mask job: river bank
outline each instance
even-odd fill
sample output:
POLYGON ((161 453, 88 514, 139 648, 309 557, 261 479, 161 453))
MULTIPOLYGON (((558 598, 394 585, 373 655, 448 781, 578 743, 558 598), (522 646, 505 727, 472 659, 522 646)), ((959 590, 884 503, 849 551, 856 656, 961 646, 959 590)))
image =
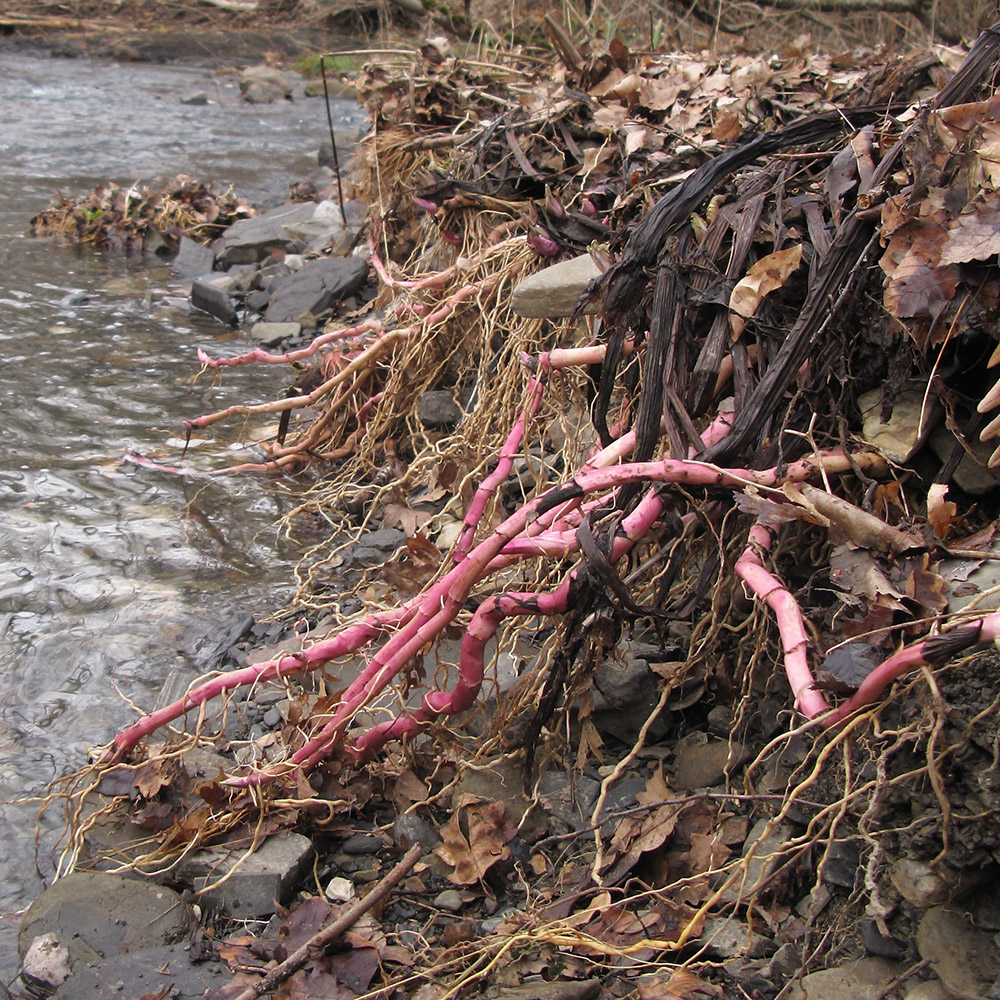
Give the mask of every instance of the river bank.
MULTIPOLYGON (((436 37, 402 63, 368 67, 357 82, 376 131, 357 188, 372 210, 361 256, 326 233, 322 246, 269 245, 283 255, 368 263, 376 295, 341 306, 314 341, 255 352, 217 342, 201 359, 220 372, 320 358, 319 378, 253 412, 265 421, 264 462, 325 470, 299 511, 323 535, 299 566, 308 591, 301 618, 266 648, 242 647, 243 663, 120 733, 116 743, 70 779, 68 865, 166 870, 179 895, 162 886, 111 941, 107 922, 32 914, 21 951, 53 932, 47 954, 80 966, 58 989, 61 997, 120 981, 128 962, 171 979, 182 994, 226 996, 253 986, 416 843, 421 856, 384 907, 286 979, 289 996, 392 990, 401 997, 446 995, 484 981, 523 997, 886 996, 983 995, 998 972, 990 944, 996 918, 995 655, 953 663, 956 652, 994 633, 992 616, 942 642, 922 639, 923 616, 959 613, 954 600, 991 586, 968 575, 990 565, 993 479, 959 478, 956 446, 939 459, 901 405, 876 448, 880 387, 921 366, 905 336, 934 337, 942 315, 971 322, 944 373, 953 418, 967 418, 950 393, 986 391, 983 355, 995 334, 985 300, 956 294, 982 277, 976 254, 941 262, 879 199, 905 217, 912 173, 933 163, 940 191, 961 158, 949 128, 989 127, 990 103, 973 78, 956 113, 946 100, 964 53, 919 54, 881 66, 811 52, 717 60, 676 52, 647 63, 625 51, 565 45, 557 75, 517 63, 466 61, 436 37), (807 330, 815 357, 830 358, 824 310, 847 308, 860 331, 836 364, 785 364, 786 345, 807 330), (164 745, 161 726, 188 720, 229 690, 244 691, 216 732, 164 745), (857 103, 898 94, 944 98, 925 131, 857 103), (907 298, 906 252, 920 257, 936 309, 907 298), (604 288, 601 321, 571 315, 586 289, 604 288), (836 412, 859 437, 848 461, 843 434, 819 419, 836 412), (868 190, 876 162, 897 166, 889 189, 868 190), (163 912, 172 916, 159 938, 129 938, 163 912), (963 514, 930 485, 944 467, 963 514), (861 500, 850 476, 880 487, 880 505, 861 500), (493 690, 476 695, 497 634, 493 690), (856 267, 840 270, 845 234, 855 238, 856 267), (419 405, 430 391, 449 407, 441 419, 419 405), (822 730, 829 702, 850 727, 822 730), (657 461, 638 462, 644 423, 657 461), (599 500, 641 488, 618 512, 599 500), (826 492, 800 483, 822 467, 826 492), (885 691, 905 667, 926 671, 885 691), (948 536, 968 562, 950 567, 948 536), (886 455, 914 476, 891 478, 886 455), (767 388, 784 363, 791 381, 767 388), (274 418, 299 410, 284 432, 274 418)), ((141 894, 106 874, 58 883, 73 899, 141 894)), ((955 198, 933 206, 953 255, 970 254, 955 198)), ((977 212, 994 210, 990 186, 962 189, 977 212)), ((239 321, 255 312, 248 295, 228 301, 239 321)), ((976 140, 961 155, 988 164, 990 147, 976 140)), ((221 238, 212 266, 237 267, 221 238)))

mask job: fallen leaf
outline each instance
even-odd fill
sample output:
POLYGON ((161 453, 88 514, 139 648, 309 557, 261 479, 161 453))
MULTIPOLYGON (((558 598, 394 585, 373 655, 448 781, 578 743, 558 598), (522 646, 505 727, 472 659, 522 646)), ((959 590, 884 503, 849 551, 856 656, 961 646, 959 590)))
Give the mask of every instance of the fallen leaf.
POLYGON ((957 513, 957 505, 945 499, 949 488, 948 484, 935 483, 930 486, 927 499, 927 519, 938 538, 945 541, 952 533, 957 513))
POLYGON ((443 843, 434 849, 434 853, 455 869, 448 876, 449 881, 458 885, 470 885, 481 881, 491 866, 510 857, 510 848, 506 846, 516 833, 517 824, 505 816, 506 808, 503 802, 482 800, 477 797, 462 795, 454 808, 451 818, 441 832, 443 843), (463 830, 463 819, 468 833, 463 830))
POLYGON ((706 982, 684 967, 674 969, 666 980, 659 974, 637 984, 637 993, 639 1000, 704 1000, 708 998, 724 996, 722 987, 706 982))
POLYGON ((789 278, 798 268, 802 259, 802 244, 798 244, 767 255, 751 266, 747 273, 734 287, 729 302, 731 331, 733 340, 738 339, 745 327, 744 320, 753 316, 766 296, 784 285, 789 278))

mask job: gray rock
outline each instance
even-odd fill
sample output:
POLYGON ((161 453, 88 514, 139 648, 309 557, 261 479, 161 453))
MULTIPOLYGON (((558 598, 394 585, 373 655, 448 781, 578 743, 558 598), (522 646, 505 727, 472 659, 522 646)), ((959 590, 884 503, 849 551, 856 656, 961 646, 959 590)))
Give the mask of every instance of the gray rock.
POLYGON ((72 975, 54 994, 55 1000, 104 1000, 109 997, 130 1000, 135 998, 169 996, 170 1000, 201 1000, 231 982, 231 975, 226 967, 218 962, 191 962, 185 944, 139 950, 125 955, 99 959, 82 967, 75 967, 72 975))
POLYGON ((206 92, 199 90, 188 93, 180 97, 180 103, 184 105, 201 106, 209 104, 206 92))
POLYGON ((944 871, 933 868, 925 862, 907 858, 903 858, 895 863, 890 873, 890 880, 903 897, 914 906, 924 909, 947 902, 951 893, 955 879, 946 879, 944 871))
MULTIPOLYGON (((589 282, 600 274, 600 270, 589 253, 569 260, 555 264, 524 279, 512 292, 511 306, 516 314, 526 317, 558 318, 572 315, 578 300, 589 282)), ((597 304, 591 304, 584 310, 585 314, 597 313, 597 304)))
POLYGON ((192 307, 209 314, 230 326, 236 326, 238 321, 234 302, 230 291, 235 287, 235 280, 227 275, 197 277, 192 284, 191 295, 192 307))
POLYGON ((801 967, 801 958, 798 947, 792 942, 783 943, 771 958, 768 964, 762 972, 763 977, 776 985, 785 985, 801 967))
POLYGON ((826 850, 823 868, 823 881, 829 884, 853 891, 861 877, 860 846, 856 841, 836 841, 826 850))
POLYGON ((449 889, 443 891, 436 896, 433 901, 434 906, 452 913, 457 913, 462 909, 464 902, 461 893, 453 889, 449 889))
POLYGON ((508 986, 502 990, 502 1000, 594 1000, 602 994, 601 983, 597 980, 555 980, 549 981, 531 976, 528 980, 516 986, 508 986))
POLYGON ((952 996, 964 1000, 976 1000, 983 997, 1000 972, 1000 956, 992 935, 974 927, 968 914, 962 911, 941 906, 928 909, 921 919, 917 932, 917 947, 921 958, 930 963, 932 969, 952 996))
MULTIPOLYGON (((983 495, 992 491, 1000 484, 1000 469, 988 469, 988 463, 995 446, 995 442, 982 442, 972 435, 966 443, 972 454, 966 450, 952 476, 952 481, 965 492, 975 496, 983 495)), ((947 461, 957 443, 954 433, 942 426, 937 428, 931 433, 929 441, 931 448, 942 462, 947 461)))
POLYGON ((233 264, 255 263, 265 259, 273 249, 288 246, 294 239, 284 226, 312 219, 316 211, 316 204, 312 202, 289 202, 265 213, 236 222, 223 233, 218 256, 220 262, 225 266, 233 264))
POLYGON ((595 673, 592 691, 594 702, 594 711, 616 710, 644 703, 657 687, 657 676, 650 668, 646 660, 627 655, 623 657, 606 657, 599 665, 595 673))
POLYGON ((192 279, 212 272, 215 262, 215 251, 210 247, 202 245, 184 235, 180 240, 180 245, 172 266, 172 273, 175 277, 185 280, 192 279))
POLYGON ((423 426, 429 429, 440 429, 453 427, 458 424, 464 415, 462 410, 455 401, 453 394, 449 391, 443 390, 435 390, 422 393, 417 399, 417 416, 423 426))
POLYGON ((249 68, 242 73, 239 82, 240 91, 243 99, 251 103, 270 103, 283 99, 291 99, 293 89, 286 76, 277 69, 264 65, 249 68))
POLYGON ((585 775, 577 773, 565 774, 552 770, 545 773, 538 782, 537 791, 539 803, 548 814, 559 819, 571 829, 579 829, 589 824, 592 812, 600 790, 600 782, 585 775))
POLYGON ((721 960, 727 960, 749 952, 760 936, 755 934, 741 921, 735 918, 711 915, 705 918, 703 931, 699 943, 705 947, 709 956, 721 960))
POLYGON ((269 916, 276 911, 276 905, 284 902, 303 873, 311 862, 313 850, 311 840, 292 831, 283 831, 265 840, 248 858, 238 847, 228 850, 213 848, 198 852, 185 859, 179 867, 180 877, 190 880, 199 894, 199 902, 237 919, 269 916), (225 876, 226 881, 216 885, 225 876))
POLYGON ((50 932, 34 938, 22 962, 21 977, 29 985, 39 987, 46 993, 51 992, 65 981, 71 973, 69 949, 63 944, 55 933, 50 932))
POLYGON ((331 241, 343 231, 344 226, 339 209, 333 201, 327 200, 314 204, 312 217, 296 222, 285 223, 285 229, 293 238, 302 240, 317 250, 329 245, 331 241))
POLYGON ((862 414, 862 432, 865 440, 877 448, 893 462, 905 463, 916 453, 937 421, 941 406, 935 402, 936 398, 932 393, 925 406, 925 390, 921 387, 902 390, 896 399, 888 423, 881 422, 882 389, 876 389, 861 395, 857 401, 862 414), (921 413, 924 419, 921 425, 921 413))
POLYGON ((820 1000, 875 1000, 883 996, 888 984, 904 970, 901 965, 878 958, 868 958, 838 967, 808 974, 787 993, 788 1000, 820 1000))
POLYGON ((441 841, 441 837, 430 822, 413 813, 403 813, 397 817, 392 826, 393 841, 400 846, 418 844, 427 852, 433 850, 441 841))
POLYGON ((748 861, 744 879, 738 881, 724 892, 722 897, 725 902, 746 901, 755 893, 763 889, 767 880, 785 861, 786 857, 780 853, 791 836, 791 830, 781 823, 767 834, 769 820, 763 817, 754 824, 743 845, 743 856, 748 855, 752 850, 753 854, 748 861))
POLYGON ((60 879, 42 893, 30 906, 22 922, 18 937, 19 956, 23 959, 36 938, 51 933, 69 948, 72 960, 76 940, 91 952, 103 956, 122 954, 148 947, 174 943, 184 938, 191 928, 191 916, 187 905, 179 894, 168 888, 111 874, 77 872, 60 879))
POLYGON ((341 845, 341 851, 346 854, 353 855, 367 855, 379 851, 384 845, 382 839, 374 834, 361 832, 350 835, 341 845))
POLYGON ((727 769, 731 771, 738 767, 747 757, 746 749, 739 742, 714 739, 703 733, 694 733, 677 742, 676 748, 676 762, 674 772, 674 786, 683 789, 704 788, 719 784, 725 780, 727 769))
POLYGON ((362 287, 368 275, 368 264, 359 257, 331 257, 312 261, 280 283, 272 292, 265 314, 266 319, 271 322, 298 321, 303 313, 309 312, 316 316, 326 311, 337 301, 352 295, 362 287))
POLYGON ((902 958, 905 949, 900 941, 890 935, 883 935, 874 920, 870 918, 863 918, 859 923, 862 942, 867 952, 872 955, 884 958, 896 960, 902 958))
POLYGON ((301 327, 299 323, 283 323, 257 322, 250 330, 251 337, 265 348, 272 348, 277 346, 285 340, 298 336, 301 332, 301 327))
POLYGON ((951 996, 945 988, 940 980, 934 979, 919 984, 911 990, 905 994, 905 1000, 951 1000, 951 996))

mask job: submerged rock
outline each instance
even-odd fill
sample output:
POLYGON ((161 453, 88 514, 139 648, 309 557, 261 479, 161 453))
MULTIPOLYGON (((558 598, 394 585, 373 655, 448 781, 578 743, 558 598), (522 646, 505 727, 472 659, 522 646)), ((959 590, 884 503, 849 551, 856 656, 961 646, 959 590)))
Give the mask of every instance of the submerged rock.
POLYGON ((210 314, 230 326, 238 325, 237 314, 231 292, 236 286, 236 279, 230 275, 221 274, 217 275, 206 275, 192 282, 191 303, 194 308, 210 314))
POLYGON ((266 65, 258 65, 247 69, 242 73, 239 82, 241 97, 250 103, 270 103, 279 100, 292 98, 292 87, 286 76, 278 70, 266 65))
POLYGON ((172 274, 176 277, 182 279, 192 279, 212 272, 215 262, 216 252, 210 247, 202 245, 184 235, 181 239, 177 255, 173 261, 172 274))

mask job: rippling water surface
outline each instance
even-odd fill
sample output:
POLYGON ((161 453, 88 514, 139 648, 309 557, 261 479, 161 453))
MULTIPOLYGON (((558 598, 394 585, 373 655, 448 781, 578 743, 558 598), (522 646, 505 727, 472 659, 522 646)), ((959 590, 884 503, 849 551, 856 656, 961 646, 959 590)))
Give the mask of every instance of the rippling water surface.
MULTIPOLYGON (((183 419, 233 402, 260 401, 282 386, 282 373, 245 369, 228 374, 222 388, 195 381, 197 346, 228 335, 213 319, 188 313, 166 266, 23 237, 30 217, 46 206, 54 190, 76 197, 104 179, 124 182, 183 172, 197 178, 225 180, 256 202, 281 202, 290 182, 309 175, 325 131, 325 111, 317 99, 254 107, 238 102, 235 87, 198 68, 124 65, 4 55, 0 62, 0 548, 0 829, 4 846, 0 877, 0 976, 15 973, 17 913, 36 895, 52 868, 52 824, 46 824, 38 853, 33 842, 35 806, 13 803, 83 763, 86 746, 105 742, 135 714, 126 701, 148 708, 171 668, 189 669, 192 677, 207 666, 217 632, 246 613, 265 612, 287 598, 295 553, 279 546, 272 523, 295 500, 291 487, 248 479, 209 480, 166 476, 121 463, 127 448, 175 458, 183 419), (213 104, 182 106, 180 96, 203 88, 213 104)), ((238 427, 224 428, 193 457, 206 468, 221 465, 236 452, 238 427)), ((339 103, 336 120, 356 127, 362 117, 355 106, 339 103)))

